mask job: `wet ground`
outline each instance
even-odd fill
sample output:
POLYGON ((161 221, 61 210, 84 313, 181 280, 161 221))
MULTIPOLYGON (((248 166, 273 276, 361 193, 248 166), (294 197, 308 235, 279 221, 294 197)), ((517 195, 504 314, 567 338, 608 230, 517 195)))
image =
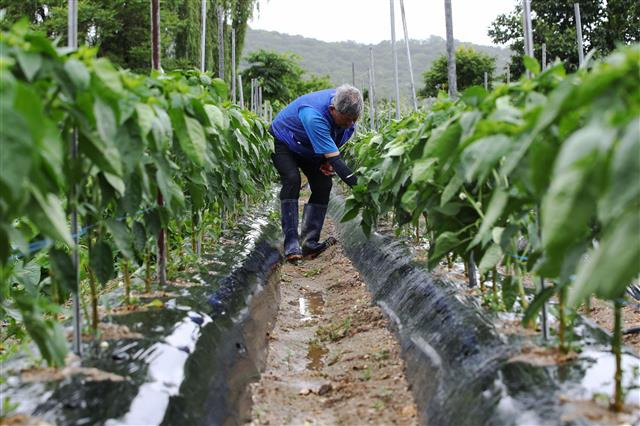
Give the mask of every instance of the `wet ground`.
MULTIPOLYGON (((377 306, 372 306, 370 296, 363 281, 338 244, 332 247, 316 259, 297 265, 285 264, 280 285, 281 301, 274 328, 270 335, 270 342, 266 369, 260 380, 251 387, 253 402, 252 425, 334 425, 389 424, 410 425, 418 424, 415 404, 404 375, 404 365, 398 344, 388 328, 388 321, 377 306)), ((332 225, 328 219, 323 230, 323 239, 335 233, 332 225)))

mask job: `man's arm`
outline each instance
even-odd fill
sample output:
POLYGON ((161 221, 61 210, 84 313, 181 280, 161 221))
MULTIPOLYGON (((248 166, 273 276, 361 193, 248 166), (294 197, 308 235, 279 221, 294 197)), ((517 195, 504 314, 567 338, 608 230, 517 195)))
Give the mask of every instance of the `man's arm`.
POLYGON ((351 187, 355 185, 357 180, 350 168, 345 164, 335 143, 331 137, 329 126, 324 117, 312 108, 308 107, 300 108, 299 117, 308 135, 315 153, 323 155, 336 173, 345 183, 351 187))

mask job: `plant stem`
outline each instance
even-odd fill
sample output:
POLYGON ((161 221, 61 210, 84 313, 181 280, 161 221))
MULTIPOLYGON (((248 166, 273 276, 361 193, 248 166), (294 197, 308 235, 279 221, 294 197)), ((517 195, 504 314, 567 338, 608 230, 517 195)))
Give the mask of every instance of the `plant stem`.
POLYGON ((125 288, 125 303, 127 306, 131 305, 130 295, 131 285, 131 279, 129 271, 129 260, 125 258, 122 263, 123 267, 123 272, 125 288))
POLYGON ((151 278, 150 249, 146 246, 145 253, 145 293, 150 293, 151 291, 151 278))
POLYGON ((91 295, 92 319, 91 323, 92 335, 97 333, 99 317, 98 316, 98 302, 96 281, 95 276, 91 268, 89 266, 87 269, 88 271, 91 295))
POLYGON ((568 349, 566 341, 566 322, 565 309, 566 291, 566 287, 563 287, 558 294, 559 302, 558 306, 559 324, 558 334, 560 343, 560 349, 563 353, 567 353, 568 349))
POLYGON ((497 269, 495 266, 492 270, 492 290, 494 299, 497 303, 499 300, 497 285, 498 278, 497 277, 497 269))
POLYGON ((624 403, 623 399, 622 380, 621 346, 622 342, 622 302, 617 298, 614 302, 614 325, 612 346, 612 350, 615 356, 616 368, 614 376, 615 384, 615 388, 614 401, 611 408, 615 411, 618 412, 622 411, 624 403))

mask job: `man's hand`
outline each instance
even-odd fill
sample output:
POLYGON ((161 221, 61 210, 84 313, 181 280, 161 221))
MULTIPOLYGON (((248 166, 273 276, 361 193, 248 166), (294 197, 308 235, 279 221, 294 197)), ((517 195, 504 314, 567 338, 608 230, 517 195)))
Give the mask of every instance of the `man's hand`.
POLYGON ((328 163, 323 163, 320 167, 320 171, 326 176, 334 176, 335 174, 333 167, 328 163))

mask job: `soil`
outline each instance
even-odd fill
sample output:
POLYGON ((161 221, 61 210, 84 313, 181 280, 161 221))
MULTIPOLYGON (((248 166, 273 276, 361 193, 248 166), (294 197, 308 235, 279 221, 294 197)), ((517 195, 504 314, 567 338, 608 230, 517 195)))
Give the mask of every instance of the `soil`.
MULTIPOLYGON (((280 286, 281 300, 274 328, 269 337, 270 342, 266 368, 259 382, 251 385, 253 404, 251 425, 279 425, 288 424, 303 425, 336 424, 342 425, 383 424, 418 425, 417 410, 404 374, 404 363, 400 355, 401 349, 388 328, 388 322, 378 307, 372 305, 371 298, 363 281, 338 244, 331 247, 316 259, 303 261, 300 265, 287 264, 283 265, 280 286)), ((323 239, 336 234, 328 218, 323 231, 323 239)))
POLYGON ((5 418, 0 418, 0 426, 51 426, 51 424, 43 421, 43 420, 33 417, 22 415, 16 415, 5 418))
MULTIPOLYGON (((579 311, 597 323, 602 328, 611 333, 613 332, 614 318, 612 303, 593 298, 592 297, 590 310, 583 308, 579 311)), ((628 297, 629 301, 635 304, 635 306, 624 306, 622 312, 623 330, 635 327, 640 327, 640 308, 637 306, 639 302, 632 298, 628 297)), ((622 335, 624 344, 634 349, 636 354, 640 354, 640 333, 622 335)))

